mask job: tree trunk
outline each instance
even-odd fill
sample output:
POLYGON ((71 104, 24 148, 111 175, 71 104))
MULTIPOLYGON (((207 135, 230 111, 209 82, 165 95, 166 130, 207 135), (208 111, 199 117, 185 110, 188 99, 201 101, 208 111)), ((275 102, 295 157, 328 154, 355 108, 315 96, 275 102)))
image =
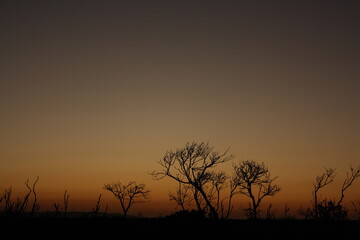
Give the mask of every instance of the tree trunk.
POLYGON ((199 191, 202 195, 206 203, 210 210, 210 214, 211 218, 218 219, 218 214, 216 210, 212 205, 210 201, 208 199, 205 192, 204 192, 202 188, 197 189, 199 190, 199 191))
POLYGON ((254 197, 252 196, 251 195, 253 208, 252 211, 253 209, 253 219, 257 220, 255 219, 257 219, 257 210, 258 204, 257 206, 256 201, 254 197))

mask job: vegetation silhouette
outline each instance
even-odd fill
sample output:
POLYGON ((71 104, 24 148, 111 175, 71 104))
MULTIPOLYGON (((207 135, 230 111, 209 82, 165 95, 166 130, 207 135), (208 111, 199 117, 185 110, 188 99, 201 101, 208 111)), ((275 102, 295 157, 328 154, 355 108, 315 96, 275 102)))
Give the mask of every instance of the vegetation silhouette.
POLYGON ((63 200, 63 208, 61 208, 61 204, 56 202, 53 205, 53 206, 55 209, 55 217, 66 217, 67 215, 68 208, 70 195, 68 194, 67 190, 64 191, 63 200))
POLYGON ((348 210, 343 204, 347 191, 360 177, 360 166, 356 168, 350 167, 341 186, 339 198, 321 198, 321 190, 333 183, 336 176, 336 169, 326 167, 324 172, 316 176, 311 194, 312 201, 311 206, 302 212, 304 218, 296 219, 289 215, 290 208, 286 205, 280 218, 276 215, 276 211, 271 203, 267 206, 264 219, 260 214, 260 207, 263 199, 267 197, 275 197, 281 188, 275 183, 277 177, 271 177, 270 171, 263 162, 259 163, 253 160, 246 160, 233 164, 233 173, 231 177, 222 171, 216 171, 216 167, 233 159, 235 157, 228 153, 229 149, 221 153, 216 151, 206 142, 193 142, 173 151, 167 151, 159 163, 161 168, 150 173, 157 181, 166 177, 176 181, 178 185, 175 191, 169 194, 169 200, 176 203, 177 211, 165 217, 151 218, 142 217, 132 218, 127 214, 134 204, 149 201, 150 197, 150 190, 144 185, 131 181, 125 185, 120 182, 103 185, 104 189, 110 192, 119 200, 123 215, 108 214, 108 204, 100 215, 102 194, 98 196, 95 206, 88 212, 75 214, 69 211, 70 194, 65 189, 61 203, 57 202, 53 203, 53 212, 41 212, 36 187, 40 178, 36 178, 33 182, 25 181, 26 193, 20 197, 15 197, 11 186, 0 192, 0 227, 6 228, 25 229, 14 233, 32 233, 34 229, 44 228, 58 232, 62 232, 67 234, 81 231, 81 236, 98 232, 102 236, 107 233, 114 233, 108 229, 116 229, 123 233, 134 233, 144 236, 151 234, 161 234, 168 236, 175 233, 179 236, 187 236, 195 230, 201 236, 223 236, 227 233, 232 236, 235 229, 251 237, 255 232, 258 237, 276 237, 283 236, 293 238, 304 239, 313 236, 324 238, 337 236, 342 238, 357 236, 360 228, 360 199, 351 201, 355 216, 350 220, 348 210), (243 195, 249 198, 249 207, 244 209, 249 219, 234 219, 228 218, 234 208, 232 198, 243 195))
MULTIPOLYGON (((355 169, 350 165, 350 171, 346 173, 346 177, 342 185, 340 192, 340 197, 338 201, 335 200, 335 198, 332 200, 325 199, 321 200, 319 199, 318 192, 326 186, 333 182, 336 176, 336 170, 332 168, 325 168, 325 172, 317 176, 313 185, 313 193, 312 191, 313 201, 312 208, 308 208, 303 214, 307 219, 328 220, 347 220, 348 211, 341 205, 345 196, 345 191, 349 189, 356 179, 360 178, 360 166, 355 169)), ((354 209, 356 216, 357 212, 356 204, 352 203, 354 209)))
POLYGON ((195 142, 185 144, 185 147, 177 149, 176 151, 167 151, 164 156, 159 162, 162 169, 158 171, 156 170, 151 173, 155 180, 159 180, 165 177, 171 178, 180 183, 177 195, 172 195, 172 198, 181 203, 185 200, 180 197, 189 195, 185 195, 189 189, 192 193, 192 200, 194 201, 199 212, 208 212, 209 217, 217 219, 219 215, 218 212, 220 208, 220 193, 228 177, 222 172, 215 172, 210 170, 221 164, 229 161, 235 157, 232 155, 228 155, 228 149, 223 154, 213 150, 215 148, 208 145, 210 144, 203 142, 199 143, 195 142))
POLYGON ((135 203, 143 202, 149 199, 149 195, 150 191, 146 189, 145 184, 138 184, 134 181, 131 181, 127 184, 123 184, 120 182, 108 184, 105 184, 103 188, 106 190, 111 192, 114 196, 116 198, 119 200, 123 213, 124 218, 126 218, 129 210, 135 203))
POLYGON ((16 201, 12 200, 12 188, 11 186, 5 189, 4 190, 4 191, 0 197, 0 205, 3 201, 4 202, 4 206, 2 211, 1 212, 2 215, 9 216, 20 216, 26 214, 27 207, 29 203, 29 199, 31 195, 32 192, 34 197, 34 198, 32 206, 30 211, 30 215, 34 215, 39 209, 39 206, 37 202, 37 195, 35 189, 35 187, 39 180, 39 175, 31 186, 29 184, 29 179, 24 183, 28 190, 28 191, 23 198, 17 197, 16 201))
MULTIPOLYGON (((235 175, 235 181, 236 185, 239 189, 239 193, 245 195, 251 199, 251 204, 249 201, 249 207, 245 211, 247 216, 251 219, 258 219, 258 211, 261 201, 267 196, 274 196, 280 191, 280 187, 272 182, 278 177, 272 178, 268 169, 264 163, 258 163, 253 160, 246 160, 234 165, 235 175)), ((269 217, 271 207, 267 212, 269 217)))
MULTIPOLYGON (((91 212, 90 215, 91 216, 97 217, 99 214, 99 213, 101 206, 100 201, 101 203, 102 194, 99 194, 98 200, 97 201, 95 207, 93 207, 91 212)), ((107 213, 108 208, 108 204, 106 204, 105 209, 103 213, 103 215, 104 217, 107 213)))

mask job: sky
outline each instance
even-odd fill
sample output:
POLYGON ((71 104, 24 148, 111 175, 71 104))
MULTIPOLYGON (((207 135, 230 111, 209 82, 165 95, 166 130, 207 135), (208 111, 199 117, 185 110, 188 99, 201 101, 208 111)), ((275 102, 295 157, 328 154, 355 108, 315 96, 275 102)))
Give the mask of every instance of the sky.
MULTIPOLYGON (((355 167, 360 165, 360 30, 360 10, 355 1, 135 1, 0 1, 0 191, 12 185, 14 193, 21 195, 25 190, 24 181, 40 176, 37 188, 43 208, 50 207, 52 202, 61 200, 64 190, 69 191, 74 209, 88 209, 102 192, 105 200, 112 204, 112 212, 120 209, 111 195, 101 188, 106 183, 133 180, 144 183, 151 191, 151 202, 144 204, 134 211, 162 214, 175 208, 168 200, 168 194, 177 185, 170 180, 156 181, 148 174, 159 167, 158 162, 167 150, 174 150, 192 141, 207 142, 220 152, 230 148, 229 153, 236 155, 233 162, 251 159, 266 163, 282 190, 271 202, 282 204, 306 205, 310 203, 312 183, 325 167, 337 168, 337 180, 323 193, 323 197, 336 198, 340 196, 340 187, 350 164, 355 167)), ((360 180, 350 189, 344 201, 360 199, 360 180)), ((232 175, 232 162, 222 167, 232 175)))

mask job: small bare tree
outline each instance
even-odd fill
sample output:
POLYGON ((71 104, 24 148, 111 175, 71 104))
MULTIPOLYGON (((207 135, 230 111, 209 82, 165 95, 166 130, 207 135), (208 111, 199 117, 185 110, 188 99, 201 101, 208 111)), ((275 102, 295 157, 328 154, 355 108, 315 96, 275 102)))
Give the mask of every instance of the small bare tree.
POLYGON ((101 206, 100 203, 102 195, 101 193, 99 196, 96 204, 95 207, 92 208, 91 214, 95 216, 97 216, 101 206))
POLYGON ((276 210, 273 210, 273 205, 270 203, 266 209, 266 219, 271 220, 276 218, 276 210))
POLYGON ((214 205, 217 212, 220 210, 221 204, 221 193, 223 189, 227 187, 226 181, 227 183, 228 178, 225 173, 226 172, 213 172, 212 174, 211 181, 211 185, 212 187, 211 191, 212 199, 214 199, 214 205))
POLYGON ((239 194, 239 192, 237 190, 238 182, 237 184, 237 179, 236 175, 234 175, 230 178, 229 183, 229 192, 228 197, 223 198, 221 201, 221 212, 222 218, 228 218, 230 215, 233 209, 232 202, 233 197, 237 194, 239 194), (227 206, 228 207, 225 207, 225 203, 227 206), (226 202, 227 201, 227 205, 226 203, 226 202))
POLYGON ((286 203, 284 207, 283 219, 288 219, 289 218, 289 214, 288 214, 290 211, 290 209, 286 203))
POLYGON ((37 202, 37 195, 35 189, 35 187, 39 179, 39 177, 38 176, 32 185, 33 186, 30 186, 29 181, 29 179, 24 183, 28 190, 28 191, 23 198, 18 197, 15 202, 12 199, 12 187, 6 188, 3 193, 0 197, 0 204, 3 200, 4 202, 4 210, 3 210, 6 215, 19 215, 27 213, 27 209, 28 205, 31 194, 32 192, 34 196, 34 200, 32 205, 30 214, 33 215, 39 208, 39 206, 37 202))
POLYGON ((338 202, 337 203, 338 206, 340 206, 345 196, 345 192, 353 183, 356 179, 360 177, 360 166, 356 169, 354 169, 350 164, 350 173, 348 172, 346 172, 346 177, 343 183, 341 190, 341 196, 338 202))
POLYGON ((354 200, 356 201, 351 201, 352 206, 353 206, 355 217, 356 219, 360 221, 360 200, 354 200))
POLYGON ((269 196, 274 196, 280 191, 280 187, 273 183, 278 177, 272 178, 268 169, 263 163, 258 163, 252 160, 247 160, 233 165, 235 171, 236 177, 237 186, 239 189, 239 193, 247 196, 251 199, 251 203, 249 203, 249 208, 245 210, 247 216, 253 219, 257 219, 259 211, 259 206, 264 197, 269 196))
POLYGON ((190 194, 190 189, 188 185, 185 185, 179 182, 179 185, 175 193, 169 193, 169 199, 170 201, 174 201, 181 209, 181 210, 185 211, 187 210, 185 206, 186 204, 190 204, 193 199, 190 194))
POLYGON ((25 185, 29 188, 27 189, 30 189, 34 196, 34 200, 31 208, 31 216, 33 216, 39 209, 40 208, 38 203, 37 202, 37 195, 35 189, 35 187, 37 183, 39 180, 39 175, 34 182, 30 188, 29 184, 29 180, 28 179, 26 183, 25 181, 25 185))
POLYGON ((158 180, 165 177, 169 177, 180 183, 190 186, 194 194, 194 198, 199 211, 203 211, 204 208, 200 206, 200 198, 205 202, 206 206, 209 210, 211 218, 218 218, 217 207, 212 203, 211 194, 206 190, 209 186, 214 178, 214 172, 209 171, 220 164, 228 161, 232 159, 234 155, 227 155, 228 150, 221 154, 213 150, 213 147, 210 147, 208 143, 201 143, 193 142, 192 144, 188 143, 182 148, 178 149, 175 151, 168 151, 159 162, 163 170, 152 172, 153 177, 158 180))
POLYGON ((145 184, 137 184, 137 183, 133 181, 131 181, 127 184, 122 184, 121 182, 109 184, 104 184, 104 189, 110 191, 120 202, 121 207, 123 211, 123 215, 126 219, 129 209, 136 203, 143 202, 149 199, 149 195, 150 191, 146 189, 145 188, 145 184))
POLYGON ((318 194, 319 190, 323 188, 333 182, 336 176, 335 169, 331 168, 325 168, 325 172, 323 174, 319 175, 316 177, 316 181, 313 184, 313 194, 312 192, 313 198, 313 210, 314 218, 317 219, 319 218, 319 199, 318 194))
POLYGON ((62 210, 60 203, 55 202, 53 205, 53 206, 55 209, 55 217, 60 217, 62 212, 62 216, 65 217, 67 216, 68 207, 70 195, 68 193, 66 189, 64 192, 63 199, 63 203, 64 207, 62 210))
POLYGON ((67 192, 67 190, 65 190, 63 198, 64 202, 64 217, 65 217, 67 216, 68 206, 70 196, 67 192))
POLYGON ((319 190, 324 187, 333 182, 336 176, 335 169, 331 168, 325 168, 325 172, 321 175, 317 176, 314 184, 313 185, 314 188, 313 193, 313 208, 311 212, 312 214, 312 218, 317 219, 330 219, 334 220, 345 219, 347 218, 347 210, 341 205, 343 200, 345 196, 345 191, 352 185, 354 181, 360 177, 360 167, 354 169, 350 164, 350 172, 346 172, 346 177, 342 185, 341 190, 341 194, 339 199, 336 203, 335 199, 328 201, 325 199, 320 202, 318 195, 319 190))

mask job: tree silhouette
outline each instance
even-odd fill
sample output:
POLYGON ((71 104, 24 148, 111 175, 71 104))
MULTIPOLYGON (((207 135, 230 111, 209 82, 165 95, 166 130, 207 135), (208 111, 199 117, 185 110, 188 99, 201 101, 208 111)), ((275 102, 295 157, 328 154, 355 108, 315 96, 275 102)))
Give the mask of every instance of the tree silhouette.
POLYGON ((313 216, 314 214, 313 218, 318 219, 319 217, 319 201, 318 194, 319 190, 323 188, 334 181, 336 175, 335 170, 336 169, 330 168, 325 168, 325 172, 322 174, 317 176, 316 179, 316 180, 313 184, 313 216))
POLYGON ((192 143, 187 143, 184 148, 180 148, 175 151, 167 151, 163 158, 159 162, 162 168, 160 171, 153 171, 152 174, 155 179, 161 179, 165 177, 169 177, 182 184, 190 186, 199 212, 204 210, 200 202, 202 199, 205 203, 205 207, 209 209, 210 215, 213 218, 218 218, 218 213, 216 207, 212 201, 213 191, 207 192, 207 186, 214 182, 215 173, 210 171, 213 168, 220 164, 228 161, 232 159, 234 155, 227 155, 228 150, 221 154, 213 150, 213 147, 210 147, 208 143, 201 142, 201 143, 194 142, 192 143))
POLYGON ((15 201, 13 200, 12 199, 12 187, 6 188, 0 197, 0 204, 3 200, 4 202, 4 208, 3 212, 7 215, 22 215, 26 213, 27 206, 28 206, 31 194, 32 192, 34 196, 34 200, 32 205, 30 214, 32 215, 36 213, 35 212, 39 210, 39 206, 37 202, 37 195, 35 189, 35 187, 39 179, 39 177, 38 176, 32 185, 30 187, 29 180, 28 178, 26 182, 24 182, 24 183, 28 190, 28 191, 23 198, 18 197, 15 201))
POLYGON ((55 217, 59 216, 60 217, 62 211, 62 216, 65 217, 67 216, 68 206, 69 202, 70 194, 69 195, 66 189, 64 192, 63 199, 63 203, 64 207, 62 210, 60 203, 55 202, 53 205, 53 206, 55 209, 55 217))
POLYGON ((345 196, 345 191, 352 185, 354 181, 360 177, 360 167, 354 169, 350 164, 350 172, 346 172, 346 177, 342 185, 341 189, 341 193, 340 197, 338 201, 325 199, 321 201, 318 196, 318 191, 333 182, 336 176, 335 169, 331 168, 325 168, 325 172, 322 174, 317 176, 314 184, 313 185, 314 188, 313 193, 313 210, 308 209, 308 214, 311 218, 316 219, 329 219, 333 220, 342 219, 347 219, 347 211, 343 208, 341 204, 345 196))
POLYGON ((181 209, 182 211, 186 211, 187 210, 185 206, 186 204, 190 204, 193 199, 190 194, 189 191, 191 191, 189 185, 185 185, 180 182, 179 183, 178 188, 177 188, 175 193, 169 193, 169 199, 170 201, 174 201, 181 209))
POLYGON ((39 180, 39 175, 34 182, 30 188, 29 184, 29 181, 27 180, 28 181, 24 184, 29 188, 27 189, 30 189, 34 196, 34 200, 31 208, 31 215, 34 215, 39 209, 39 204, 37 202, 37 195, 35 189, 35 187, 37 183, 39 180))
POLYGON ((356 201, 351 201, 352 206, 353 206, 355 217, 356 219, 360 221, 360 200, 354 200, 356 201))
POLYGON ((236 176, 236 184, 239 189, 239 193, 248 196, 251 200, 249 207, 246 211, 246 215, 250 218, 257 219, 258 215, 258 209, 261 202, 264 197, 269 196, 275 196, 280 190, 279 186, 273 183, 276 178, 272 178, 268 169, 263 163, 258 163, 252 160, 241 161, 239 164, 234 164, 234 168, 236 176))
POLYGON ((348 172, 346 172, 346 177, 343 183, 341 190, 341 196, 337 204, 339 207, 342 202, 345 196, 345 192, 353 183, 356 179, 360 177, 360 166, 356 169, 354 169, 350 164, 350 173, 348 172))
POLYGON ((123 215, 126 219, 129 209, 136 203, 143 202, 149 199, 149 195, 150 191, 146 189, 145 188, 145 184, 138 184, 134 181, 130 181, 129 183, 124 185, 120 182, 117 183, 107 184, 104 185, 104 189, 105 189, 111 192, 120 202, 121 207, 123 211, 123 215))
POLYGON ((222 218, 228 218, 233 209, 232 202, 233 197, 240 192, 237 191, 237 178, 235 173, 230 179, 229 177, 229 193, 228 197, 223 198, 221 202, 221 210, 222 218), (225 207, 225 200, 227 200, 227 207, 225 207))
POLYGON ((96 216, 97 216, 100 210, 101 206, 100 202, 101 202, 102 193, 101 195, 100 193, 96 204, 95 207, 92 208, 91 215, 96 216))

